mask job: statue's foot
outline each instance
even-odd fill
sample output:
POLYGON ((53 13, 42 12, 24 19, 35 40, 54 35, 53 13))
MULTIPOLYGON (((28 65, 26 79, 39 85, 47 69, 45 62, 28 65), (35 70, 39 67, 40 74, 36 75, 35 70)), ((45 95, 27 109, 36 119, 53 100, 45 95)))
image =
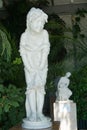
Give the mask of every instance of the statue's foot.
POLYGON ((40 121, 47 121, 47 118, 41 113, 40 112, 37 116, 37 120, 40 121))
POLYGON ((29 119, 31 121, 36 121, 36 114, 32 114, 29 119))

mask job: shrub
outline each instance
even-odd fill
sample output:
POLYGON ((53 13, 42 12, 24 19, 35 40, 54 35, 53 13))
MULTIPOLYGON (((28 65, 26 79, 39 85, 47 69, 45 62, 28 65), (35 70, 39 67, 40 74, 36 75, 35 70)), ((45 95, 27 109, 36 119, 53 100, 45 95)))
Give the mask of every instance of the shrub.
POLYGON ((71 97, 74 101, 75 102, 77 103, 77 111, 78 119, 85 119, 86 121, 87 117, 87 66, 84 67, 79 70, 80 71, 73 72, 71 78, 70 89, 71 89, 73 93, 72 97, 71 97))
POLYGON ((24 90, 20 88, 18 88, 15 86, 11 84, 7 85, 9 86, 5 86, 2 84, 0 84, 0 119, 1 127, 6 130, 7 129, 13 125, 19 122, 24 115, 24 111, 22 114, 23 109, 24 95, 24 90))

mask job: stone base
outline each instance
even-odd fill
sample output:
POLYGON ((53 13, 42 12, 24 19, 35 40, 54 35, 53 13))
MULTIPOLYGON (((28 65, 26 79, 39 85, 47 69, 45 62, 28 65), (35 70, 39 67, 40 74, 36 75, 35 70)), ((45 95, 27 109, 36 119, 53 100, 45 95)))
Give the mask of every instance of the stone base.
POLYGON ((44 121, 40 121, 34 122, 28 120, 26 117, 25 119, 23 119, 22 129, 23 128, 28 129, 42 129, 47 128, 52 126, 51 119, 49 118, 48 117, 46 121, 42 120, 44 121))
POLYGON ((60 123, 59 130, 77 130, 77 123, 76 108, 76 103, 75 103, 72 101, 59 101, 55 102, 53 107, 54 109, 54 121, 60 121, 60 123))

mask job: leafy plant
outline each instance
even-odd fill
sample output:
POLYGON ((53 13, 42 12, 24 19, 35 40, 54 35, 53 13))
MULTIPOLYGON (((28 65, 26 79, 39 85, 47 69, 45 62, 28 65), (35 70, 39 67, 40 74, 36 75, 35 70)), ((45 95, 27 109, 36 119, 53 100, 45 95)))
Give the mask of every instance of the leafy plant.
POLYGON ((22 62, 20 57, 19 59, 19 54, 14 42, 15 42, 12 38, 10 34, 5 28, 5 27, 1 25, 0 28, 0 61, 0 126, 1 126, 3 130, 9 129, 9 127, 10 127, 21 121, 25 113, 24 112, 24 98, 26 98, 22 95, 24 95, 24 87, 22 87, 26 84, 23 84, 24 78, 23 67, 22 62), (14 115, 16 114, 17 116, 14 115))
POLYGON ((0 102, 0 106, 1 104, 0 109, 0 113, 1 115, 2 111, 7 112, 12 108, 10 107, 18 107, 20 102, 23 102, 23 97, 19 95, 21 95, 21 91, 22 91, 20 88, 16 89, 17 88, 13 85, 8 85, 10 86, 6 87, 1 84, 0 85, 0 99, 1 97, 0 102))
POLYGON ((11 53, 12 49, 11 51, 11 45, 8 38, 7 33, 7 32, 4 28, 3 29, 1 25, 0 28, 0 43, 1 41, 0 48, 0 58, 3 58, 4 57, 8 62, 11 58, 11 53))
POLYGON ((71 79, 70 88, 72 91, 73 92, 72 99, 76 102, 77 106, 77 111, 78 119, 85 119, 86 121, 87 117, 87 66, 84 66, 84 67, 77 71, 72 73, 71 79))
POLYGON ((63 63, 61 62, 57 62, 59 63, 51 63, 48 67, 48 74, 47 79, 46 90, 50 92, 51 94, 51 92, 54 93, 55 96, 56 86, 57 88, 56 79, 58 78, 62 75, 64 75, 66 73, 63 67, 63 63))
MULTIPOLYGON (((0 84, 0 123, 3 125, 0 127, 5 128, 3 127, 8 127, 8 128, 12 126, 13 124, 12 120, 14 119, 11 119, 12 118, 11 114, 14 116, 13 118, 15 119, 15 115, 13 114, 19 111, 20 110, 20 106, 22 105, 24 101, 24 97, 23 94, 24 96, 23 92, 24 92, 22 89, 18 88, 17 89, 14 85, 10 84, 7 86, 3 86, 5 85, 0 84), (7 126, 6 124, 9 119, 10 119, 10 124, 8 122, 7 126), (12 113, 11 112, 14 110, 14 113, 12 113), (6 115, 6 119, 5 117, 6 115), (11 118, 10 117, 11 115, 11 118)), ((17 122, 17 124, 19 120, 15 120, 15 123, 17 122)), ((23 112, 22 117, 24 114, 23 112)), ((19 113, 20 115, 20 112, 19 113)), ((20 119, 21 121, 21 118, 20 119)))
POLYGON ((16 40, 15 42, 14 38, 12 38, 10 34, 6 29, 5 27, 1 25, 0 28, 1 29, 0 32, 0 39, 1 37, 0 44, 0 83, 2 83, 6 85, 10 84, 8 83, 14 84, 18 86, 19 86, 19 84, 22 86, 26 85, 25 84, 24 80, 23 80, 24 78, 23 66, 22 63, 21 58, 19 58, 19 54, 18 49, 17 50, 15 43, 16 45, 16 40), (19 82, 15 82, 18 80, 19 82), (21 78, 20 76, 21 73, 21 78), (23 82, 21 83, 22 80, 23 82))
POLYGON ((83 10, 78 10, 76 14, 71 16, 73 17, 71 18, 72 22, 72 27, 69 31, 70 34, 67 34, 72 38, 67 37, 65 42, 67 47, 66 46, 67 54, 67 58, 66 58, 69 62, 71 58, 73 61, 73 62, 71 61, 74 67, 72 68, 76 70, 81 68, 82 67, 87 64, 86 60, 87 62, 86 56, 87 58, 86 54, 87 56, 87 49, 86 45, 87 47, 86 40, 87 42, 87 37, 86 32, 82 31, 85 30, 84 25, 81 24, 83 17, 85 21, 85 16, 87 12, 87 11, 86 11, 82 9, 83 10))
POLYGON ((64 46, 64 34, 65 24, 63 20, 61 19, 60 18, 58 15, 54 14, 50 15, 49 14, 49 18, 48 22, 45 27, 48 31, 49 32, 50 44, 51 44, 50 51, 49 59, 49 63, 55 63, 59 62, 63 60, 66 54, 66 50, 64 46))

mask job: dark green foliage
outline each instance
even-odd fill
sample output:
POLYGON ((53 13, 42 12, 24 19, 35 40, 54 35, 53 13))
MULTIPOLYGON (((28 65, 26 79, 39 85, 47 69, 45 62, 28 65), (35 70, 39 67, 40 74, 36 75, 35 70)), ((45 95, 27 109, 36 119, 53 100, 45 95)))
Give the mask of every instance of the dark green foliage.
POLYGON ((10 83, 14 84, 21 87, 25 86, 24 75, 23 67, 22 62, 20 64, 15 61, 17 60, 15 60, 12 62, 7 62, 2 60, 2 62, 0 59, 0 83, 2 83, 6 85, 8 85, 10 83))
POLYGON ((26 27, 26 16, 29 10, 33 7, 42 8, 44 6, 48 6, 49 4, 50 3, 46 0, 40 0, 32 1, 22 0, 18 0, 20 1, 15 1, 10 4, 11 5, 6 6, 6 11, 7 9, 9 16, 8 14, 8 18, 2 21, 4 23, 4 27, 5 25, 11 33, 13 37, 14 35, 18 41, 19 43, 19 39, 22 32, 24 32, 24 31, 26 27))
POLYGON ((77 24, 73 25, 73 37, 76 38, 78 37, 78 35, 81 31, 81 30, 78 24, 76 23, 77 24))
POLYGON ((21 83, 21 81, 25 81, 23 80, 24 78, 23 66, 22 63, 21 58, 19 58, 19 53, 17 49, 15 43, 16 45, 16 43, 12 37, 11 38, 10 32, 9 34, 3 26, 0 26, 1 30, 0 31, 1 40, 0 47, 0 83, 4 83, 2 84, 8 85, 10 83, 23 87, 25 83, 26 82, 22 83, 24 82, 21 83), (20 76, 21 73, 21 78, 20 76), (17 81, 19 82, 16 82, 17 81))
POLYGON ((15 40, 11 37, 10 33, 8 33, 6 29, 1 25, 0 28, 0 124, 3 130, 8 130, 11 126, 17 124, 15 123, 19 123, 22 119, 25 113, 24 112, 24 84, 25 86, 24 77, 23 67, 22 62, 20 57, 19 59, 19 54, 17 49, 15 45, 16 44, 15 40))
POLYGON ((87 117, 87 66, 84 66, 83 68, 76 72, 73 72, 71 78, 70 89, 71 89, 73 93, 72 98, 77 104, 77 111, 78 119, 85 119, 86 121, 87 117))
POLYGON ((6 60, 7 60, 7 62, 11 60, 11 50, 12 52, 11 47, 8 36, 9 35, 6 30, 1 24, 0 27, 0 58, 2 58, 6 60), (8 34, 8 35, 7 36, 7 34, 8 34))
POLYGON ((85 15, 87 12, 87 10, 83 9, 85 8, 79 9, 79 7, 76 13, 76 15, 79 15, 81 17, 85 17, 85 15))
MULTIPOLYGON (((85 32, 86 32, 85 27, 85 25, 82 25, 82 22, 83 18, 80 14, 80 13, 84 14, 84 16, 86 15, 87 11, 83 10, 80 11, 80 9, 74 16, 73 14, 71 18, 72 22, 72 26, 71 29, 67 30, 69 29, 66 29, 66 32, 70 33, 70 36, 67 37, 66 35, 66 38, 65 43, 67 47, 67 55, 66 59, 69 63, 70 59, 72 61, 73 59, 73 67, 71 67, 75 70, 78 70, 79 69, 85 65, 87 64, 86 60, 87 62, 86 56, 87 58, 86 54, 87 56, 87 43, 86 45, 87 41, 86 43, 87 39, 87 36, 85 32)), ((85 16, 84 19, 85 21, 85 16)))
POLYGON ((24 114, 23 109, 24 111, 23 105, 22 107, 24 100, 24 89, 22 88, 16 88, 14 85, 10 84, 7 86, 3 86, 5 85, 0 84, 0 118, 1 126, 3 129, 4 130, 8 129, 8 128, 17 123, 21 121, 21 119, 24 115, 24 114), (20 110, 20 106, 22 106, 21 108, 20 110), (23 113, 21 113, 22 111, 23 113))
POLYGON ((45 6, 48 6, 49 4, 48 0, 37 0, 34 4, 35 7, 37 7, 41 8, 45 6))
POLYGON ((48 70, 47 83, 47 88, 46 89, 51 92, 55 92, 56 90, 57 85, 56 87, 55 84, 55 79, 59 76, 64 75, 65 72, 64 71, 63 67, 62 62, 58 63, 53 63, 48 66, 48 70))
POLYGON ((53 15, 49 15, 48 23, 45 26, 46 30, 47 29, 49 33, 49 37, 51 48, 50 46, 49 62, 48 76, 47 81, 47 87, 46 89, 50 91, 55 92, 56 88, 54 84, 55 80, 57 77, 57 76, 62 74, 64 69, 63 70, 62 62, 66 54, 66 50, 64 46, 64 36, 65 24, 63 20, 57 15, 55 14, 51 14, 53 15))
POLYGON ((66 54, 66 50, 64 46, 64 36, 65 24, 63 20, 61 19, 60 18, 58 15, 54 14, 50 15, 49 14, 49 18, 48 22, 45 27, 48 31, 50 35, 49 39, 50 38, 51 47, 50 48, 51 52, 50 50, 49 61, 50 63, 54 63, 52 62, 56 63, 60 61, 62 61, 66 54))

